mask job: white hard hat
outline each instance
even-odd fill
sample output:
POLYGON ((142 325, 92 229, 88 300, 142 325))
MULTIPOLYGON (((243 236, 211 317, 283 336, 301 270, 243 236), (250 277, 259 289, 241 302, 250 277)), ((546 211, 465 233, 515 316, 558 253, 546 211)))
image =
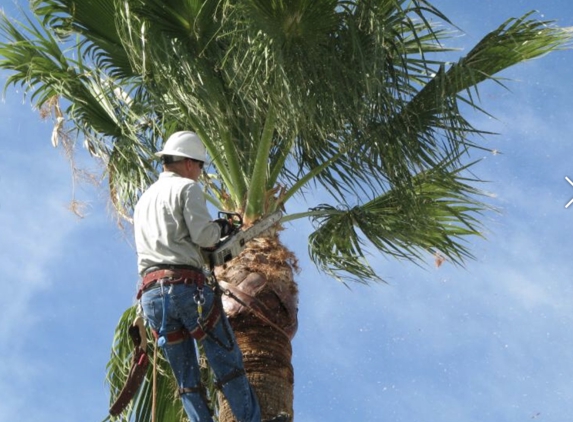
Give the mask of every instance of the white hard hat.
POLYGON ((155 154, 156 156, 161 157, 165 155, 188 158, 204 162, 206 162, 206 149, 201 140, 196 133, 189 131, 179 131, 174 133, 169 137, 164 146, 163 149, 155 154))

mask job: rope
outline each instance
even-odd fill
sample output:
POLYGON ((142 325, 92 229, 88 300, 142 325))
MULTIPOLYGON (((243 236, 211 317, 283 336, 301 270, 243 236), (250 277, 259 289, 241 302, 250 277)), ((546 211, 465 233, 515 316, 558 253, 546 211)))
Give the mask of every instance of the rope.
POLYGON ((153 364, 152 387, 152 422, 156 422, 156 411, 157 389, 157 350, 158 346, 154 343, 154 351, 153 364))

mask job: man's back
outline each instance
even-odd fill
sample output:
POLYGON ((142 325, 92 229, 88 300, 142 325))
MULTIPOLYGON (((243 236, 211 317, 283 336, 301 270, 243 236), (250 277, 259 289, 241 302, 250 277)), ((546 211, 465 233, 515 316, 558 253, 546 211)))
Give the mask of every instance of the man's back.
POLYGON ((135 240, 138 257, 138 271, 141 273, 147 268, 160 264, 187 265, 201 267, 204 262, 198 247, 211 247, 219 240, 220 234, 219 226, 213 222, 206 207, 203 193, 199 185, 194 181, 180 176, 171 172, 162 172, 158 180, 141 197, 135 208, 134 217, 134 228, 135 240))

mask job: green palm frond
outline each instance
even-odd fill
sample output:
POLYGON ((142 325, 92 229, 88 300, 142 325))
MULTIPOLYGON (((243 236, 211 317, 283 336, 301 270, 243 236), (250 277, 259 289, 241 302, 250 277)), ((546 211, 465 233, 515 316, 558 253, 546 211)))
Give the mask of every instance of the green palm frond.
POLYGON ((131 67, 128 54, 121 43, 115 22, 116 11, 120 4, 114 0, 90 0, 89 2, 73 0, 31 0, 31 8, 41 21, 44 28, 50 28, 55 35, 65 41, 78 34, 84 39, 79 45, 84 46, 83 54, 95 59, 95 63, 107 72, 110 77, 129 78, 137 76, 131 67))
MULTIPOLYGON (((483 111, 478 104, 477 84, 490 79, 498 81, 495 74, 517 63, 534 58, 560 47, 565 47, 571 38, 570 33, 549 23, 530 20, 528 14, 519 19, 511 19, 489 34, 466 56, 455 63, 448 65, 444 63, 435 71, 435 75, 417 92, 396 112, 383 108, 376 108, 367 125, 355 128, 345 139, 347 144, 354 140, 358 148, 349 156, 358 158, 365 168, 364 177, 373 181, 381 180, 377 173, 392 185, 410 183, 410 177, 422 169, 431 168, 448 157, 454 156, 463 157, 460 151, 479 147, 473 140, 475 134, 487 134, 475 128, 463 117, 459 103, 468 104, 479 111, 483 111)), ((360 178, 358 183, 363 185, 365 180, 360 178)))
MULTIPOLYGON (((457 108, 450 109, 444 99, 456 99, 462 93, 467 93, 469 98, 468 104, 473 105, 472 94, 478 95, 477 84, 489 79, 500 81, 495 75, 499 72, 521 62, 535 58, 559 48, 563 48, 571 39, 570 34, 562 29, 551 26, 550 22, 530 20, 531 12, 518 19, 510 19, 485 37, 465 56, 445 70, 445 66, 441 66, 435 75, 416 95, 401 112, 399 117, 415 127, 445 127, 450 131, 458 125, 460 113, 457 108)), ((452 148, 460 144, 452 139, 448 144, 452 148)))
MULTIPOLYGON (((315 208, 311 215, 323 209, 341 217, 359 211, 346 198, 419 197, 421 175, 435 172, 446 179, 463 168, 464 152, 481 146, 475 140, 484 133, 470 124, 461 111, 468 105, 481 112, 477 85, 510 66, 569 45, 572 32, 531 18, 531 14, 507 21, 485 37, 468 55, 453 63, 440 60, 440 54, 452 51, 444 44, 452 32, 434 23, 436 19, 449 23, 445 16, 424 0, 361 1, 303 0, 284 2, 253 0, 234 2, 222 0, 167 2, 160 0, 95 0, 83 3, 72 0, 36 0, 32 3, 40 23, 14 23, 4 16, 1 20, 0 67, 11 72, 6 85, 22 85, 37 106, 59 99, 72 130, 105 165, 113 205, 127 219, 140 194, 156 177, 157 167, 152 155, 171 132, 182 129, 195 130, 203 139, 216 168, 206 184, 213 203, 246 213, 251 220, 284 205, 291 198, 319 189, 327 193, 330 204, 315 208), (448 161, 448 171, 439 170, 448 161)), ((405 235, 395 233, 393 247, 367 238, 364 231, 360 236, 381 252, 420 258, 413 250, 443 246, 457 262, 468 256, 454 245, 413 236, 410 245, 405 235)), ((367 276, 359 269, 364 255, 356 240, 343 252, 358 277, 367 276)), ((433 195, 442 194, 447 202, 460 186, 446 184, 433 195)), ((452 213, 456 227, 466 227, 465 213, 452 213)), ((329 249, 324 228, 310 237, 315 245, 318 238, 329 249)), ((441 230, 438 236, 456 238, 459 233, 441 230)), ((459 197, 473 210, 473 197, 459 197)), ((420 222, 429 231, 431 219, 420 222)), ((436 212, 431 206, 420 212, 436 212)))
POLYGON ((464 176, 469 166, 462 168, 452 167, 452 160, 430 170, 420 173, 414 177, 411 189, 395 188, 363 204, 345 208, 322 205, 310 210, 317 230, 309 238, 309 251, 311 258, 321 270, 341 280, 347 279, 364 283, 370 280, 381 280, 376 269, 368 263, 367 256, 377 252, 416 263, 423 262, 428 253, 442 256, 457 264, 462 264, 466 258, 472 258, 466 238, 470 236, 482 236, 483 225, 479 215, 492 208, 479 200, 484 193, 473 187, 475 179, 464 176))

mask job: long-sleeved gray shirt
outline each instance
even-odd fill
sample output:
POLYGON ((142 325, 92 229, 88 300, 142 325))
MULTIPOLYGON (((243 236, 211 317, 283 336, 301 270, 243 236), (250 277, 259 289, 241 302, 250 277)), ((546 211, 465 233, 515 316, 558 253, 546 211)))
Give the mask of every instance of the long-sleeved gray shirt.
POLYGON ((160 264, 187 265, 202 267, 204 261, 200 251, 200 247, 213 247, 220 238, 220 228, 218 224, 211 221, 204 196, 200 186, 197 182, 180 176, 175 173, 166 171, 161 173, 158 180, 142 195, 135 208, 134 215, 134 227, 135 241, 138 258, 138 270, 141 275, 146 268, 160 264))

